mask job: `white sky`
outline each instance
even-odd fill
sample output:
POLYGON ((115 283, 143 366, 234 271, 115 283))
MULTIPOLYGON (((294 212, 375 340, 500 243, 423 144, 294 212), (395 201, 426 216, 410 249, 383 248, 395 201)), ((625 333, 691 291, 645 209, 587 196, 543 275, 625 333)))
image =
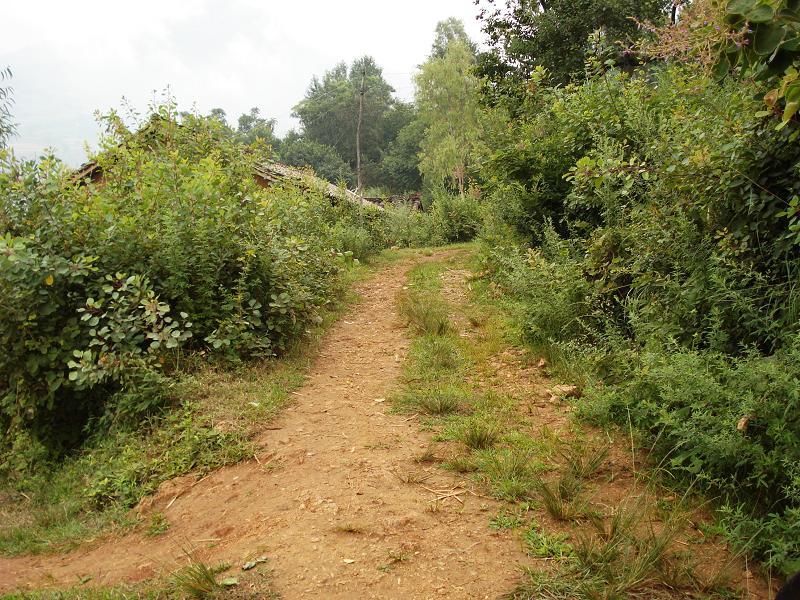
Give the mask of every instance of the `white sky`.
POLYGON ((93 111, 120 107, 123 96, 141 111, 168 86, 183 110, 195 108, 204 113, 217 106, 226 110, 229 122, 256 105, 264 117, 277 119, 280 134, 297 125, 290 115, 292 107, 302 98, 313 75, 321 75, 341 60, 348 62, 365 54, 373 55, 402 99, 413 98, 412 73, 429 52, 437 22, 451 16, 461 18, 473 40, 482 39, 473 0, 405 0, 401 2, 370 0, 137 0, 129 3, 118 0, 0 0, 0 67, 11 66, 15 101, 13 112, 20 133, 10 142, 19 156, 33 156, 46 147, 54 147, 58 155, 73 166, 85 159, 84 142, 94 143, 98 130, 93 111))

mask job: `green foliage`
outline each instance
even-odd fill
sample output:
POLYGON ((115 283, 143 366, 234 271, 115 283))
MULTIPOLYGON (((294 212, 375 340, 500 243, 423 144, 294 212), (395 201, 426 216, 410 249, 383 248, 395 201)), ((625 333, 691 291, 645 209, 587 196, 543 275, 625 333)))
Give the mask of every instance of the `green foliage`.
POLYGON ((431 213, 419 211, 407 204, 401 204, 386 207, 386 216, 387 236, 390 244, 405 247, 416 247, 435 246, 444 244, 445 240, 431 213))
POLYGON ((513 513, 505 509, 503 509, 496 515, 489 520, 489 527, 494 530, 514 529, 523 525, 524 523, 524 518, 519 512, 513 513))
POLYGON ((400 311, 407 320, 409 324, 417 333, 438 336, 444 336, 452 331, 449 314, 449 308, 444 301, 421 297, 420 294, 406 293, 400 296, 399 305, 400 311))
MULTIPOLYGON (((13 89, 9 86, 3 84, 0 88, 0 151, 5 147, 9 139, 16 132, 16 126, 12 119, 10 108, 13 103, 13 89)), ((0 69, 0 84, 10 78, 12 74, 10 67, 0 69)))
MULTIPOLYGON (((236 136, 239 141, 245 144, 251 145, 260 142, 275 148, 279 147, 280 143, 274 132, 277 121, 274 118, 270 119, 266 119, 260 116, 260 109, 257 107, 252 107, 249 113, 242 114, 238 119, 237 123, 236 136)), ((220 117, 219 113, 215 115, 212 110, 212 117, 220 117)), ((224 111, 222 115, 224 124, 224 111)))
POLYGON ((440 416, 455 413, 464 407, 468 398, 464 391, 457 386, 451 385, 444 385, 422 390, 414 395, 413 401, 421 410, 427 414, 440 416))
POLYGON ((591 388, 582 402, 584 416, 598 422, 624 422, 628 419, 640 429, 651 433, 656 454, 675 477, 697 482, 719 494, 723 501, 722 515, 739 546, 766 559, 767 563, 789 575, 797 569, 800 523, 797 491, 800 487, 800 398, 797 387, 800 376, 800 343, 796 343, 768 358, 754 355, 733 361, 720 354, 680 351, 667 355, 652 353, 642 354, 639 365, 628 373, 626 381, 611 389, 591 388))
MULTIPOLYGON (((729 39, 717 43, 718 60, 714 70, 719 77, 727 75, 731 70, 766 81, 777 86, 766 93, 764 98, 769 110, 759 112, 760 116, 771 116, 775 113, 781 113, 780 129, 788 126, 800 107, 800 85, 797 68, 800 64, 800 5, 794 0, 773 0, 769 2, 758 0, 728 0, 725 4, 725 26, 729 33, 729 39)), ((796 139, 798 134, 795 127, 791 139, 796 139)))
POLYGON ((474 56, 477 52, 477 46, 469 37, 465 30, 463 21, 454 17, 451 17, 437 23, 435 31, 435 36, 431 51, 431 57, 438 58, 444 58, 447 54, 449 45, 454 42, 460 42, 469 48, 474 56))
POLYGON ((256 184, 251 173, 258 155, 230 137, 219 119, 186 115, 178 123, 172 106, 159 107, 134 134, 113 113, 105 119, 110 132, 96 158, 101 181, 78 182, 54 159, 23 163, 4 153, 0 170, 0 289, 4 297, 0 335, 5 350, 0 359, 0 426, 6 433, 1 450, 3 468, 22 469, 24 461, 54 456, 74 446, 94 428, 125 420, 134 421, 158 409, 166 398, 170 374, 178 370, 185 351, 204 350, 222 361, 278 355, 320 318, 320 311, 334 299, 348 257, 367 258, 387 243, 381 211, 345 204, 333 207, 327 198, 286 185, 264 190, 256 184))
POLYGON ((419 155, 424 134, 424 124, 417 117, 400 129, 395 139, 388 146, 382 156, 378 169, 380 182, 396 192, 400 193, 418 191, 422 188, 422 181, 419 169, 419 155))
POLYGON ((499 431, 494 425, 479 418, 475 418, 466 421, 457 433, 457 438, 468 448, 474 450, 485 450, 494 446, 499 439, 499 431))
POLYGON ((189 559, 189 564, 173 574, 173 579, 178 588, 186 595, 191 598, 200 599, 200 600, 213 597, 223 587, 217 580, 217 574, 219 570, 210 567, 205 563, 194 558, 186 552, 189 559))
POLYGON ((456 196, 444 193, 436 193, 430 211, 433 216, 433 220, 444 239, 448 242, 463 242, 473 240, 477 235, 481 224, 482 218, 480 205, 476 199, 468 196, 456 196))
POLYGON ((291 166, 310 167, 317 176, 335 184, 342 182, 352 187, 355 181, 353 172, 348 164, 342 158, 334 148, 300 136, 290 134, 286 136, 281 145, 279 154, 281 162, 291 166))
POLYGON ((337 65, 320 79, 316 77, 312 79, 304 99, 294 107, 294 116, 300 120, 305 138, 332 148, 354 169, 356 165, 356 136, 359 99, 363 76, 365 88, 361 138, 361 151, 365 162, 378 164, 382 152, 396 136, 400 128, 394 112, 405 112, 403 105, 392 97, 394 90, 383 77, 381 68, 377 65, 372 57, 366 56, 352 62, 349 68, 344 62, 337 65))
MULTIPOLYGON (((537 71, 524 92, 513 91, 514 117, 487 142, 481 174, 487 193, 484 256, 495 283, 514 301, 525 338, 586 387, 580 406, 583 415, 597 422, 634 426, 677 481, 697 484, 716 498, 726 531, 737 544, 786 574, 797 567, 797 464, 800 435, 796 406, 799 258, 797 211, 799 149, 793 130, 762 114, 760 99, 775 82, 731 76, 719 82, 696 65, 655 65, 629 74, 600 63, 581 84, 550 86, 548 72, 537 71)), ((778 10, 775 18, 790 18, 778 10)))
POLYGON ((563 560, 573 558, 575 552, 573 546, 568 543, 568 536, 548 534, 540 530, 535 524, 525 533, 524 538, 529 554, 537 558, 548 558, 558 560, 563 560))
MULTIPOLYGON (((621 42, 627 46, 643 33, 632 18, 642 21, 661 21, 671 3, 665 0, 554 0, 528 1, 514 0, 506 3, 505 9, 497 9, 489 1, 480 14, 488 37, 490 50, 479 56, 479 74, 487 78, 490 83, 487 91, 494 101, 504 96, 515 98, 531 73, 538 67, 543 67, 552 73, 555 81, 564 84, 583 72, 585 56, 591 49, 588 36, 598 29, 610 43, 621 42)), ((621 63, 629 62, 629 55, 618 49, 617 54, 621 63)))
POLYGON ((415 79, 417 89, 415 98, 419 111, 419 118, 426 128, 420 147, 420 170, 428 187, 435 188, 446 185, 453 186, 463 197, 468 179, 468 170, 472 162, 481 128, 480 113, 478 109, 478 99, 479 79, 472 74, 475 59, 473 49, 458 36, 449 41, 442 55, 435 53, 421 67, 415 79))

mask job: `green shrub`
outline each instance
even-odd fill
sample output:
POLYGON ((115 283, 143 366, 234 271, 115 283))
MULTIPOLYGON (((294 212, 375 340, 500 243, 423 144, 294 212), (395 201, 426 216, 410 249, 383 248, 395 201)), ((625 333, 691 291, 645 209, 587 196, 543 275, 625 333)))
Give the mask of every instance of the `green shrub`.
POLYGON ((402 247, 417 247, 434 246, 444 244, 446 240, 439 230, 431 214, 417 210, 407 203, 398 205, 391 205, 386 207, 387 235, 390 244, 402 247))
MULTIPOLYGON (((740 531, 747 529, 742 523, 770 523, 773 536, 757 535, 750 543, 770 564, 790 573, 798 566, 793 560, 800 552, 798 491, 800 484, 800 346, 800 341, 771 357, 756 355, 731 361, 721 354, 676 351, 670 354, 643 353, 640 368, 630 372, 628 381, 613 387, 590 388, 581 402, 584 415, 594 421, 623 423, 630 419, 634 426, 648 433, 657 457, 662 458, 670 473, 677 478, 692 481, 720 496, 728 510, 738 514, 738 522, 730 519, 740 531)), ((756 533, 757 527, 750 525, 751 532, 756 533)))
POLYGON ((96 157, 100 182, 79 182, 54 159, 22 163, 5 153, 0 156, 0 288, 5 304, 0 319, 0 428, 7 433, 0 447, 1 465, 20 464, 8 452, 15 440, 35 438, 55 456, 79 443, 94 427, 127 418, 134 421, 158 408, 165 398, 164 389, 185 352, 205 350, 211 358, 233 361, 279 354, 319 319, 319 311, 335 299, 348 256, 364 260, 386 245, 385 217, 381 210, 343 201, 334 206, 323 194, 288 185, 259 188, 252 175, 259 154, 229 139, 216 121, 188 115, 178 122, 170 106, 158 108, 137 132, 129 131, 114 113, 104 119, 110 132, 96 157))
POLYGON ((472 240, 478 233, 481 222, 480 206, 476 200, 467 196, 461 196, 453 195, 442 192, 435 195, 434 200, 430 208, 433 220, 442 237, 448 242, 463 242, 472 240))
POLYGON ((480 175, 487 192, 483 254, 489 274, 515 306, 527 341, 546 353, 588 388, 580 406, 584 416, 600 422, 635 426, 681 482, 695 482, 718 499, 724 525, 732 538, 769 564, 787 572, 798 567, 798 451, 800 440, 797 407, 800 245, 792 220, 796 212, 800 158, 796 124, 777 127, 777 118, 763 111, 762 97, 769 87, 757 79, 730 77, 721 83, 693 65, 653 64, 632 73, 602 67, 580 83, 548 87, 546 72, 537 72, 519 98, 518 110, 488 143, 480 175))

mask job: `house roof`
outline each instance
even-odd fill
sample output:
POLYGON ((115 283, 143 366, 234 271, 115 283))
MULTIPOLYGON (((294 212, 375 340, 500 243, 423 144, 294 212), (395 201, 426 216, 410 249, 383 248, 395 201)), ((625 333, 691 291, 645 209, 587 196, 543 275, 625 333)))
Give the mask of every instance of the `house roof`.
POLYGON ((309 171, 289 166, 273 161, 266 161, 256 165, 253 170, 256 177, 261 179, 268 183, 276 183, 288 180, 299 184, 303 187, 314 189, 321 192, 331 200, 349 200, 364 205, 376 205, 355 192, 334 185, 314 175, 309 171))
MULTIPOLYGON (((310 171, 296 168, 274 161, 265 161, 255 165, 253 169, 254 177, 267 185, 289 181, 298 184, 302 187, 320 192, 330 199, 335 201, 346 200, 365 205, 382 207, 377 203, 371 201, 352 191, 334 185, 316 176, 310 171)), ((83 181, 87 180, 96 181, 102 177, 102 168, 95 160, 82 165, 73 173, 73 178, 78 181, 83 181)))

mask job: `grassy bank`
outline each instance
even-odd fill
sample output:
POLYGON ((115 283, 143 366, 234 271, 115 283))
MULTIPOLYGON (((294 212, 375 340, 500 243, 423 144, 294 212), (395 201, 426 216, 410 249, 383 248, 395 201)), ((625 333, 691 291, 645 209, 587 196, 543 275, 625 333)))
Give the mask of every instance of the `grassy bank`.
POLYGON ((423 429, 433 432, 433 444, 417 457, 418 462, 435 463, 462 476, 506 506, 488 519, 490 529, 516 531, 530 556, 512 598, 611 598, 637 596, 652 598, 736 598, 740 564, 715 539, 710 523, 692 499, 662 486, 663 470, 630 448, 627 436, 615 437, 573 419, 564 397, 577 393, 573 387, 556 388, 546 377, 538 357, 523 350, 513 307, 490 280, 474 274, 480 268, 475 259, 461 253, 446 262, 422 264, 411 271, 409 283, 399 302, 414 337, 403 375, 403 387, 393 396, 394 410, 418 415, 423 429), (705 534, 694 528, 699 523, 705 534))

